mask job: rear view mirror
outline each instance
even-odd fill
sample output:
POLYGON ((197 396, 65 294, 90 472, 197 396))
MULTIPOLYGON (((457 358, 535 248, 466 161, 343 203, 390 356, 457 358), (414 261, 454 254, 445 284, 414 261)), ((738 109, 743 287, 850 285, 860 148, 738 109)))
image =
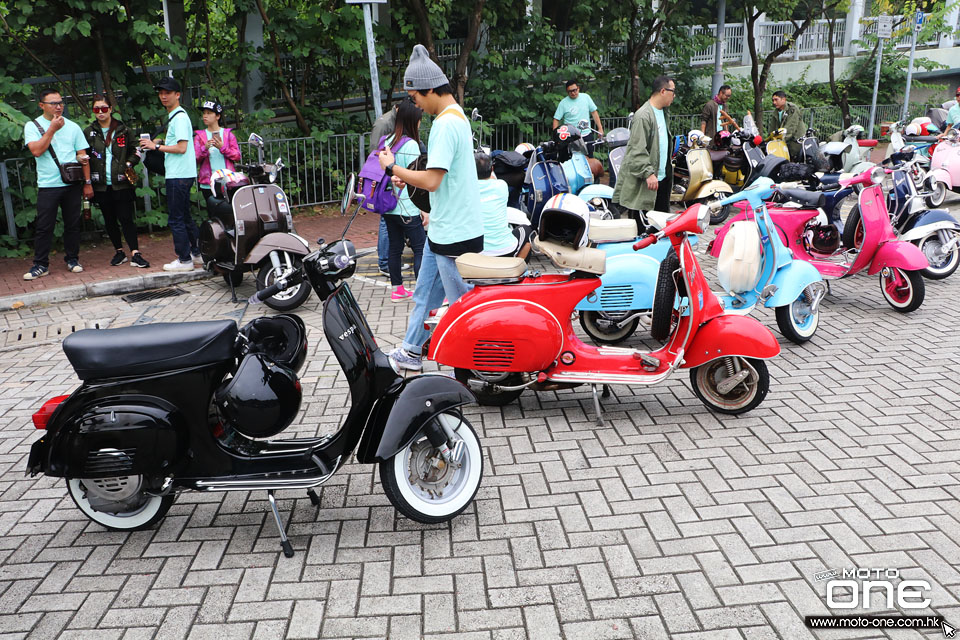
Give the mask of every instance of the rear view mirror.
POLYGON ((471 118, 472 121, 476 121, 480 119, 480 114, 477 108, 472 109, 471 118))
POLYGON ((341 215, 345 214, 348 207, 355 196, 354 190, 355 188, 355 174, 351 173, 347 182, 341 204, 341 215))
POLYGON ((589 129, 589 121, 585 119, 583 119, 578 122, 577 127, 582 131, 589 129))
POLYGON ((263 139, 259 135, 255 133, 251 133, 248 139, 248 142, 255 145, 259 147, 263 147, 264 143, 263 139))

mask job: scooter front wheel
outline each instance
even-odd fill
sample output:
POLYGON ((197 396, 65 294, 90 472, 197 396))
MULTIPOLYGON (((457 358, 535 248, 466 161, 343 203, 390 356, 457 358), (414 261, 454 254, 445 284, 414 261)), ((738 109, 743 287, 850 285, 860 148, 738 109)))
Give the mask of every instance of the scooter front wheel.
POLYGON ((639 317, 635 318, 622 327, 617 326, 623 318, 634 313, 633 311, 611 313, 600 311, 581 311, 579 315, 581 327, 596 342, 606 344, 617 344, 634 334, 639 324, 639 317))
POLYGON ((736 356, 717 359, 690 370, 690 380, 695 394, 707 407, 716 412, 731 415, 743 414, 755 408, 763 401, 769 389, 769 374, 765 362, 757 359, 736 356), (735 382, 732 387, 727 388, 731 381, 735 382))
MULTIPOLYGON (((732 209, 732 205, 729 204, 724 206, 716 212, 711 212, 710 223, 713 225, 717 225, 723 223, 729 215, 732 209)), ((703 204, 709 205, 713 202, 721 200, 730 195, 731 194, 717 193, 709 197, 705 198, 700 202, 703 204)))
POLYGON ((471 424, 464 418, 452 412, 446 412, 435 417, 458 436, 464 445, 454 447, 454 452, 460 451, 460 459, 454 464, 447 463, 438 450, 432 446, 426 435, 422 433, 409 445, 389 459, 380 463, 379 470, 383 489, 389 500, 400 513, 417 522, 431 524, 448 521, 460 513, 473 501, 481 481, 483 470, 483 460, 479 440, 471 424))
POLYGON ((943 203, 945 199, 947 190, 947 186, 944 182, 937 180, 930 194, 925 197, 925 201, 928 207, 932 209, 940 207, 943 203))
POLYGON ((927 258, 929 266, 919 272, 926 278, 936 280, 943 279, 954 273, 960 265, 960 248, 954 247, 952 251, 946 254, 942 253, 942 248, 945 243, 950 241, 957 232, 953 231, 940 230, 925 237, 915 242, 927 258))
POLYGON ((173 503, 176 495, 156 496, 147 494, 142 488, 143 476, 122 476, 109 478, 89 479, 66 478, 67 491, 76 505, 89 519, 110 530, 119 531, 134 531, 148 528, 163 518, 173 503))
MULTIPOLYGON (((264 303, 272 309, 283 312, 291 311, 304 303, 310 294, 310 287, 308 282, 305 280, 297 285, 266 299, 264 303)), ((275 282, 277 274, 272 263, 268 259, 259 271, 256 281, 258 291, 262 290, 271 285, 275 282)), ((294 271, 298 270, 302 264, 298 256, 291 256, 291 262, 294 271)), ((281 266, 285 268, 286 254, 281 257, 281 266)))
POLYGON ((789 304, 775 308, 775 313, 778 326, 784 336, 796 344, 802 344, 812 338, 818 328, 819 320, 819 307, 815 312, 811 312, 811 308, 814 298, 813 285, 809 285, 798 298, 789 304))
POLYGON ((886 301, 897 311, 903 313, 912 312, 921 306, 925 296, 925 286, 919 271, 906 271, 897 267, 885 267, 880 274, 880 284, 882 293, 886 301))

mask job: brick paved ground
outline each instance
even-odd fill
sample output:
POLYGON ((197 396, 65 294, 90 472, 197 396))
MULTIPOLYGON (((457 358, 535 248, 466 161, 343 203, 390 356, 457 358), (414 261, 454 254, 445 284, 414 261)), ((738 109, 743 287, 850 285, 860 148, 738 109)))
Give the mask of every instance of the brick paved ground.
MULTIPOLYGON (((160 526, 130 535, 107 532, 84 518, 66 495, 62 482, 22 475, 29 447, 37 436, 29 417, 46 398, 71 391, 77 383, 49 326, 218 318, 248 319, 261 312, 230 304, 224 286, 213 280, 181 285, 188 295, 134 305, 109 297, 0 314, 0 329, 28 328, 16 345, 0 337, 0 633, 11 638, 434 638, 821 638, 939 637, 936 631, 808 631, 802 616, 829 614, 816 572, 852 567, 899 569, 902 577, 930 581, 932 610, 960 624, 960 342, 956 301, 960 296, 960 276, 929 285, 922 309, 907 316, 892 312, 880 295, 876 277, 859 276, 834 283, 815 339, 803 347, 785 343, 783 354, 770 362, 772 390, 760 408, 741 418, 720 418, 697 402, 683 374, 649 390, 616 387, 606 405, 607 428, 594 427, 589 393, 583 389, 527 395, 504 409, 472 407, 466 413, 480 434, 486 458, 484 481, 474 505, 447 526, 421 526, 395 514, 372 468, 352 462, 319 490, 323 506, 318 512, 301 491, 278 492, 297 556, 284 559, 262 493, 182 494, 160 526)), ((300 310, 310 329, 310 357, 303 372, 304 404, 293 431, 302 436, 335 430, 347 407, 346 386, 322 334, 318 305, 314 298, 300 310)), ((407 303, 390 304, 383 281, 367 265, 351 284, 382 346, 396 344, 404 330, 407 303)), ((875 593, 872 613, 886 609, 875 593)), ((772 312, 757 317, 775 327, 772 312)))

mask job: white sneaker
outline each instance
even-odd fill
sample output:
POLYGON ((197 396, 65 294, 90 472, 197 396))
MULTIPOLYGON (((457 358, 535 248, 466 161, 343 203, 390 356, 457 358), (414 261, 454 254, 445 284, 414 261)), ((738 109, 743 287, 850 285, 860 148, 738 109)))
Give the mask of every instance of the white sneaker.
POLYGON ((192 256, 192 260, 195 266, 203 266, 204 262, 203 258, 201 254, 193 254, 192 256))
POLYGON ((181 262, 178 258, 173 261, 163 265, 163 271, 181 271, 185 272, 194 270, 194 264, 192 260, 187 262, 181 262))

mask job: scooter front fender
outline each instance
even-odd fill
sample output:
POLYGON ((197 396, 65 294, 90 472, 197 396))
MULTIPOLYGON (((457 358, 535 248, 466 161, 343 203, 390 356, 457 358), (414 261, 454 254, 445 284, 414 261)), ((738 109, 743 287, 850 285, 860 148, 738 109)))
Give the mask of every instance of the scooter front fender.
POLYGON ((394 390, 380 398, 372 411, 357 451, 357 460, 362 463, 377 463, 391 458, 406 447, 416 438, 428 421, 443 412, 464 405, 476 402, 476 397, 469 389, 455 379, 439 374, 426 374, 407 378, 394 390))
POLYGON ((608 200, 612 200, 614 189, 606 185, 598 184, 590 184, 582 188, 577 195, 583 200, 587 202, 594 198, 599 198, 608 200))
POLYGON ((929 262, 921 250, 912 243, 901 240, 886 242, 878 248, 871 261, 868 271, 868 275, 873 275, 887 267, 896 267, 910 271, 925 269, 929 266, 929 262))
POLYGON ((635 252, 608 256, 606 273, 601 278, 601 286, 590 293, 576 305, 575 311, 623 311, 652 309, 654 290, 662 257, 658 258, 635 252))
POLYGON ((737 356, 761 359, 771 359, 780 353, 780 345, 771 331, 754 318, 747 316, 725 314, 714 318, 700 326, 685 353, 681 368, 693 368, 719 358, 737 356))
POLYGON ((821 281, 822 277, 817 269, 811 263, 801 260, 794 260, 778 270, 771 283, 777 286, 777 291, 764 302, 764 306, 771 308, 788 305, 794 301, 800 296, 804 289, 815 282, 821 281))
POLYGON ((960 223, 946 209, 931 209, 916 216, 906 225, 899 239, 912 242, 940 230, 960 230, 960 223))
POLYGON ((695 192, 692 199, 699 200, 715 196, 717 194, 721 194, 725 197, 733 194, 733 189, 727 182, 720 180, 711 180, 701 184, 695 192))
POLYGON ((950 173, 944 169, 939 168, 929 171, 927 179, 932 182, 942 182, 951 190, 955 187, 960 186, 960 184, 955 184, 950 173))
POLYGON ((272 250, 285 251, 301 256, 306 255, 309 251, 309 243, 304 239, 292 233, 275 232, 267 235, 260 239, 244 260, 245 264, 257 264, 266 257, 272 250))

